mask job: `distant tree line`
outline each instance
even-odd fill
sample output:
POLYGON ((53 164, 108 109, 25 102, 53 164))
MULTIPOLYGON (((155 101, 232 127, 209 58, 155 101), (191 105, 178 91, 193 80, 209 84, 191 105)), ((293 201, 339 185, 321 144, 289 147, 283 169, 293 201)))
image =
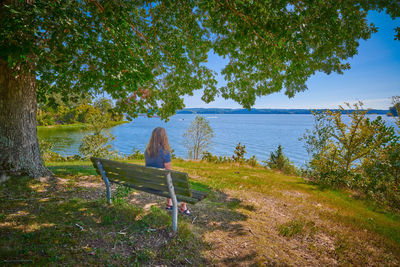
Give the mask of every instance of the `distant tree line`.
MULTIPOLYGON (((176 112, 179 114, 311 114, 314 112, 320 112, 328 110, 326 109, 279 109, 238 109, 216 108, 187 108, 176 112)), ((384 115, 388 113, 388 110, 369 109, 365 111, 369 114, 377 114, 384 115)), ((356 112, 355 110, 349 110, 343 111, 339 109, 334 109, 330 111, 342 112, 342 114, 356 112)))
POLYGON ((115 122, 122 121, 124 117, 123 113, 119 112, 110 99, 105 98, 101 98, 94 101, 89 97, 85 97, 77 101, 69 102, 67 105, 63 102, 58 103, 55 97, 52 102, 48 102, 44 104, 39 104, 37 116, 38 125, 42 126, 84 123, 89 123, 99 117, 100 117, 109 122, 115 122))

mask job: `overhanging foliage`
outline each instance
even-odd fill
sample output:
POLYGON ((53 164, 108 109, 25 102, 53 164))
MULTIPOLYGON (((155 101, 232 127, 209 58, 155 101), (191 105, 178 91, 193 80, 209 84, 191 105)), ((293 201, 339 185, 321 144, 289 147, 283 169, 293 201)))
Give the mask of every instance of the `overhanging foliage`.
MULTIPOLYGON (((37 0, 33 1, 8 1, 0 6, 1 17, 0 38, 0 57, 7 61, 16 70, 26 62, 34 62, 34 68, 27 64, 39 79, 37 90, 39 98, 44 98, 52 92, 62 93, 66 100, 71 93, 96 93, 106 92, 119 101, 120 107, 134 117, 138 113, 158 114, 165 118, 184 106, 182 97, 198 89, 203 89, 203 101, 210 102, 218 95, 232 99, 249 109, 254 104, 256 97, 281 91, 284 87, 286 95, 293 97, 295 93, 306 89, 306 80, 318 71, 342 73, 351 66, 345 61, 357 54, 358 40, 370 38, 377 29, 373 24, 369 24, 366 17, 369 10, 385 11, 393 18, 399 17, 399 3, 393 0, 355 1, 326 0, 322 1, 195 1, 140 1, 122 0, 52 1, 37 0), (220 89, 216 87, 215 73, 204 64, 210 51, 229 58, 229 62, 221 71, 228 83, 220 89)), ((400 37, 398 27, 396 37, 400 37)))

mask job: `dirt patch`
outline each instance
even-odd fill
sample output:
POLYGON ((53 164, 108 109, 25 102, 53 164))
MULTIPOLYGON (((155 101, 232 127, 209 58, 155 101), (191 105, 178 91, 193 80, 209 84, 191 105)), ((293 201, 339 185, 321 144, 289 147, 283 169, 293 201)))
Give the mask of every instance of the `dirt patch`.
MULTIPOLYGON (((329 214, 337 214, 337 210, 329 209, 323 204, 309 200, 309 194, 300 191, 290 190, 278 192, 273 191, 274 195, 267 195, 248 189, 244 190, 211 191, 207 198, 195 205, 188 205, 192 213, 190 217, 179 215, 179 221, 188 224, 190 229, 200 237, 205 247, 199 247, 197 253, 188 258, 184 255, 176 256, 181 258, 178 265, 190 265, 190 262, 203 262, 207 265, 224 266, 249 266, 253 265, 282 266, 299 266, 374 265, 385 265, 394 266, 399 265, 399 260, 395 254, 385 248, 383 239, 366 230, 355 229, 331 219, 329 214)), ((171 231, 164 227, 139 228, 133 231, 123 228, 115 228, 111 220, 107 226, 101 225, 112 219, 107 212, 102 218, 101 211, 84 221, 86 211, 81 209, 82 222, 74 220, 70 227, 72 235, 85 234, 87 238, 81 241, 80 247, 91 258, 101 257, 106 251, 126 259, 132 256, 147 259, 150 263, 159 264, 150 260, 155 252, 167 251, 171 243, 179 243, 180 238, 171 236, 171 231)), ((40 206, 52 202, 56 207, 73 198, 80 198, 84 200, 93 200, 106 199, 104 182, 97 176, 90 175, 81 177, 70 176, 63 178, 41 178, 41 183, 33 184, 32 188, 39 196, 23 196, 22 202, 37 200, 35 211, 40 216, 40 206)), ((165 198, 138 191, 132 191, 124 198, 129 202, 138 206, 144 216, 151 213, 153 204, 163 210, 165 205, 165 198)), ((32 220, 31 215, 23 210, 21 206, 10 207, 7 220, 32 220)), ((29 228, 23 228, 6 220, 0 226, 28 232, 29 228)), ((116 196, 118 190, 116 185, 111 186, 112 195, 116 196)), ((172 265, 178 262, 167 260, 159 263, 172 265)), ((50 226, 42 222, 39 226, 44 228, 50 226)), ((165 219, 169 219, 165 213, 157 212, 163 214, 165 219)), ((82 208, 91 208, 82 204, 82 208)), ((23 238, 31 238, 28 234, 23 238)), ((198 180, 203 179, 198 175, 198 180)), ((109 208, 104 203, 104 208, 109 208)))
MULTIPOLYGON (((288 202, 286 197, 283 199, 254 192, 247 192, 230 190, 225 192, 227 200, 234 198, 240 200, 240 204, 234 209, 239 220, 233 220, 228 223, 223 223, 228 219, 225 214, 215 215, 207 218, 209 222, 205 224, 203 237, 205 242, 209 243, 212 250, 203 252, 216 266, 248 266, 253 264, 270 265, 311 266, 350 264, 380 265, 383 261, 391 265, 399 264, 393 255, 389 255, 378 243, 372 244, 363 244, 364 238, 357 238, 358 233, 344 227, 335 225, 331 222, 320 217, 319 212, 311 211, 308 206, 299 206, 298 201, 288 202), (277 228, 282 224, 298 220, 302 217, 302 228, 299 233, 291 237, 282 236, 277 228), (252 206, 254 210, 245 209, 246 206, 252 206)), ((284 192, 283 195, 289 195, 295 198, 304 197, 304 193, 291 191, 290 193, 284 192)), ((203 222, 199 222, 197 227, 202 227, 203 222)))

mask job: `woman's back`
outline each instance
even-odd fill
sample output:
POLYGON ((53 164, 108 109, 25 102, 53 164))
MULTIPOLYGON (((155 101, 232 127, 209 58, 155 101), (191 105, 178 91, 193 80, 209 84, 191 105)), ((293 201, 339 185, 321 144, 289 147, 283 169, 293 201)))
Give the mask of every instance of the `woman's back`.
POLYGON ((160 148, 157 155, 155 157, 151 158, 146 149, 145 154, 145 164, 147 167, 164 168, 164 164, 167 163, 171 162, 171 154, 169 151, 165 150, 162 148, 160 148))

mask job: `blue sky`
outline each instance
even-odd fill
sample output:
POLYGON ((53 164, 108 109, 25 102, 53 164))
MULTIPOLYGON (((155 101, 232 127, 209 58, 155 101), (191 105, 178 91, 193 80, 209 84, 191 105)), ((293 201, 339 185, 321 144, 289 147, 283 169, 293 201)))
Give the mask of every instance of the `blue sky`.
MULTIPOLYGON (((307 91, 296 94, 295 97, 290 99, 282 92, 258 98, 253 108, 336 108, 345 102, 353 103, 362 100, 365 108, 386 109, 391 105, 391 97, 395 95, 400 95, 400 41, 394 39, 394 28, 400 25, 400 19, 394 20, 384 13, 372 12, 368 15, 369 21, 374 23, 378 28, 378 32, 372 36, 372 38, 366 41, 361 40, 357 55, 349 60, 352 68, 341 75, 335 73, 328 75, 324 73, 318 73, 309 79, 307 83, 308 87, 307 91)), ((221 98, 217 98, 214 102, 207 104, 201 101, 201 91, 196 91, 193 96, 189 96, 185 97, 185 104, 187 108, 199 107, 206 108, 240 108, 242 107, 233 101, 221 98)), ((215 55, 211 55, 209 59, 209 66, 213 66, 213 69, 218 72, 227 61, 215 55)), ((224 85, 224 79, 219 75, 218 80, 219 85, 224 85)))

